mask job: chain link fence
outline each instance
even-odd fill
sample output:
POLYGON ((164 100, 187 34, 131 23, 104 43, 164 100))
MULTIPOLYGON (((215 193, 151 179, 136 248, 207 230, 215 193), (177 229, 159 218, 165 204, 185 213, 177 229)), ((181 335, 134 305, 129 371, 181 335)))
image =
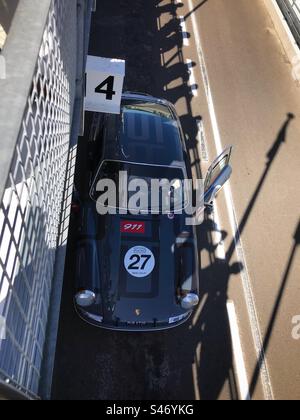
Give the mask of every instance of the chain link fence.
MULTIPOLYGON (((91 12, 94 0, 20 0, 1 58, 6 62, 6 78, 0 81, 1 104, 0 109, 1 150, 0 197, 0 312, 1 326, 0 349, 0 381, 32 397, 39 395, 43 365, 47 346, 54 284, 62 281, 62 272, 56 268, 63 265, 63 261, 57 262, 58 258, 65 258, 59 251, 67 237, 69 207, 72 187, 77 138, 82 116, 83 79, 91 12), (15 54, 22 54, 21 61, 15 54), (23 66, 18 68, 23 59, 23 66)), ((50 334, 56 335, 56 324, 51 323, 50 334)), ((59 293, 54 296, 59 300, 59 293)))
POLYGON ((299 47, 300 47, 300 0, 277 0, 277 2, 287 21, 292 32, 299 47))

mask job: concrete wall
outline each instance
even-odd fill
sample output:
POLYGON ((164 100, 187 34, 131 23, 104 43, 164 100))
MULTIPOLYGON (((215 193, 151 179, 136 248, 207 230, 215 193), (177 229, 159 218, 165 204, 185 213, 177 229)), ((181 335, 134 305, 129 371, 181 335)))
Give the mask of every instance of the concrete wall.
POLYGON ((0 49, 2 49, 4 45, 6 38, 10 28, 11 24, 13 18, 17 7, 20 0, 0 0, 0 49))

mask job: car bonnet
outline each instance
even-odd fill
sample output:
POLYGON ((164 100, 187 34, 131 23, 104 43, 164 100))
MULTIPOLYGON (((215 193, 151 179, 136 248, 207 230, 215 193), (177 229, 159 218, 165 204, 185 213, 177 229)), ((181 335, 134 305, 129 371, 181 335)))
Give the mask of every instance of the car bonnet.
POLYGON ((101 284, 102 307, 105 317, 111 317, 130 322, 141 321, 150 321, 154 319, 162 320, 183 313, 176 303, 176 285, 178 277, 175 254, 176 233, 180 228, 180 218, 171 219, 167 216, 156 216, 132 218, 118 216, 106 217, 106 235, 99 243, 99 264, 101 284))

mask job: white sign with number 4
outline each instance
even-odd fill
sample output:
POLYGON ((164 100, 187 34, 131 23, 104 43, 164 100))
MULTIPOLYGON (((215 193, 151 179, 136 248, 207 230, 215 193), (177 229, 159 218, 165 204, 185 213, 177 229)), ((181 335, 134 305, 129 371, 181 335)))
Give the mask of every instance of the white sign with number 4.
POLYGON ((85 111, 104 113, 119 114, 125 74, 125 60, 104 58, 91 56, 88 56, 86 70, 86 83, 85 106, 85 111))

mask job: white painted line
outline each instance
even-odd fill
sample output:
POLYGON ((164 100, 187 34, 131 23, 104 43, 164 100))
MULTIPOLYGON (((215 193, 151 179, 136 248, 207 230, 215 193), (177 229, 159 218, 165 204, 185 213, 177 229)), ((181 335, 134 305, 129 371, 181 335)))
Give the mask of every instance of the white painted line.
POLYGON ((240 234, 238 221, 234 207, 230 183, 224 187, 224 190, 227 209, 231 227, 232 234, 234 239, 236 252, 239 260, 243 265, 244 269, 241 273, 243 288, 247 306, 247 309, 250 321, 251 329, 255 347, 258 362, 260 366, 260 370, 264 394, 266 400, 274 400, 274 397, 271 380, 268 367, 263 344, 262 334, 260 328, 259 320, 257 312, 254 294, 251 282, 240 234))
MULTIPOLYGON (((198 57, 205 88, 208 104, 211 120, 214 137, 218 154, 221 154, 223 152, 223 148, 221 140, 220 132, 218 126, 214 104, 212 97, 211 91, 206 68, 203 52, 200 39, 200 34, 194 12, 191 16, 193 26, 195 43, 196 43, 198 57)), ((192 0, 188 0, 191 11, 192 13, 193 8, 192 0)))
POLYGON ((226 259, 226 253, 224 244, 223 240, 220 226, 221 226, 218 210, 217 206, 215 204, 214 207, 214 221, 216 230, 212 234, 214 245, 217 246, 215 252, 215 256, 218 260, 225 261, 226 259))
MULTIPOLYGON (((231 335, 235 367, 236 377, 238 385, 239 396, 240 400, 246 401, 251 400, 249 388, 249 385, 242 347, 239 330, 236 312, 234 304, 232 301, 227 301, 227 309, 231 335)), ((224 243, 222 237, 220 220, 218 210, 216 204, 214 207, 214 218, 215 230, 212 235, 214 244, 218 246, 215 251, 215 256, 218 260, 225 261, 226 259, 226 253, 224 243)))
POLYGON ((247 374, 243 354, 239 330, 238 321, 235 309, 234 303, 228 300, 227 305, 227 309, 230 327, 234 359, 236 367, 235 371, 236 371, 238 385, 239 387, 239 396, 242 401, 247 401, 251 400, 250 395, 247 374))
MULTIPOLYGON (((253 291, 241 240, 239 230, 236 214, 234 206, 230 184, 227 184, 224 189, 227 210, 229 215, 231 228, 237 251, 240 262, 244 265, 244 269, 241 274, 243 284, 243 288, 254 342, 257 358, 260 364, 260 370, 265 399, 268 400, 273 400, 274 398, 271 382, 263 345, 262 335, 260 329, 253 291)), ((191 14, 191 19, 197 51, 199 63, 201 70, 206 93, 207 100, 210 116, 214 139, 218 154, 223 153, 223 148, 211 89, 202 46, 198 25, 195 14, 193 11, 193 4, 192 0, 188 0, 189 9, 191 14)))
POLYGON ((193 61, 190 59, 186 59, 186 64, 189 70, 190 74, 189 80, 191 89, 191 91, 194 97, 197 97, 198 95, 198 87, 196 81, 195 74, 193 68, 193 61))
POLYGON ((186 47, 190 45, 189 42, 189 35, 187 31, 186 22, 184 17, 182 16, 179 17, 179 18, 181 30, 183 38, 183 45, 186 46, 186 47))
POLYGON ((196 362, 194 362, 192 366, 193 380, 195 396, 195 400, 198 401, 200 401, 200 392, 198 382, 198 367, 196 362))
POLYGON ((208 299, 208 295, 206 293, 203 298, 198 307, 193 317, 193 319, 192 324, 194 328, 197 325, 203 310, 206 304, 208 299))

